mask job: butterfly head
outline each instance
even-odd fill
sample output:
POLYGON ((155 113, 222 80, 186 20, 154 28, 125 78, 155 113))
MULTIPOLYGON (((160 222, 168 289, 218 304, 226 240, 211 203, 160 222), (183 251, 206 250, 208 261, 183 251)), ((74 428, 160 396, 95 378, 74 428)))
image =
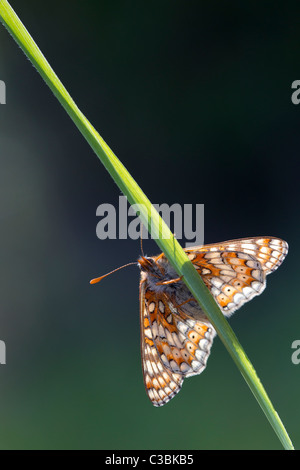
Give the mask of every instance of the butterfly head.
POLYGON ((150 257, 142 255, 138 260, 138 266, 140 267, 142 279, 146 279, 146 277, 156 291, 158 285, 163 281, 169 280, 170 276, 166 269, 167 265, 163 260, 163 255, 156 256, 154 257, 150 257))
POLYGON ((141 270, 144 271, 151 271, 155 270, 156 264, 155 260, 153 258, 145 256, 141 256, 138 260, 138 264, 141 270))

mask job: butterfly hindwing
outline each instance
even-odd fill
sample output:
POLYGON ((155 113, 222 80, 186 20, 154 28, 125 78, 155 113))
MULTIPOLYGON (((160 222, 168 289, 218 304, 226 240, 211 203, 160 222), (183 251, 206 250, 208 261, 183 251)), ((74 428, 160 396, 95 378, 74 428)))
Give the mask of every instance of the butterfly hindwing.
POLYGON ((184 378, 201 373, 206 365, 215 332, 211 325, 190 318, 173 305, 164 293, 154 293, 149 287, 146 280, 140 287, 141 307, 141 342, 144 382, 149 398, 155 406, 161 406, 165 404, 179 392, 184 378))
POLYGON ((150 316, 149 307, 146 302, 145 296, 146 286, 146 280, 140 286, 140 312, 141 334, 141 345, 142 365, 144 382, 147 393, 154 406, 161 406, 165 404, 179 392, 181 388, 183 380, 181 374, 174 373, 165 366, 158 352, 155 342, 156 331, 153 332, 153 328, 150 322, 150 316))

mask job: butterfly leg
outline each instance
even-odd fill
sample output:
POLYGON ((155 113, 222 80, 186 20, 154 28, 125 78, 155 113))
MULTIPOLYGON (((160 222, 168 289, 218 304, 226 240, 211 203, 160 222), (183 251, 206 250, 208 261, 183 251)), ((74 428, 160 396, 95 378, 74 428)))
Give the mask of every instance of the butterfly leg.
POLYGON ((176 306, 176 308, 178 308, 185 304, 190 302, 193 301, 195 302, 195 299, 193 298, 189 298, 189 299, 176 306))
POLYGON ((182 276, 178 277, 178 278, 166 281, 161 281, 156 283, 156 285, 167 285, 171 284, 176 283, 182 280, 183 276, 182 276))

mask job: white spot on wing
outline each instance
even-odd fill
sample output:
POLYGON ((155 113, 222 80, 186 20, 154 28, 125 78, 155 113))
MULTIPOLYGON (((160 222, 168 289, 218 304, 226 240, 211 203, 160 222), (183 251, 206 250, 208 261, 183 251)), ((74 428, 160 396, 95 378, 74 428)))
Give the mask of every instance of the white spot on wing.
POLYGON ((223 285, 223 281, 219 278, 217 277, 215 277, 211 279, 211 282, 213 285, 214 286, 218 288, 219 288, 223 285))
POLYGON ((251 284, 252 288, 258 292, 260 291, 262 287, 262 283, 255 281, 254 280, 251 284))

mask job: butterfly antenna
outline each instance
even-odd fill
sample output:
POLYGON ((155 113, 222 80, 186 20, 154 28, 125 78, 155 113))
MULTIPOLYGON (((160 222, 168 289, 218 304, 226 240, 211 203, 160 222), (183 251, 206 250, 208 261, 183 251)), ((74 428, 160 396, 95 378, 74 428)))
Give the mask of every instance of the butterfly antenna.
POLYGON ((137 265, 137 263, 136 262, 132 262, 130 263, 129 263, 117 268, 110 272, 102 276, 91 280, 90 283, 91 284, 95 284, 99 282, 104 278, 110 275, 115 272, 120 270, 128 266, 133 265, 137 265))
POLYGON ((143 245, 142 241, 143 243, 142 236, 143 229, 143 225, 141 222, 141 234, 140 238, 141 252, 143 257, 145 256, 144 253, 143 249, 143 245))

